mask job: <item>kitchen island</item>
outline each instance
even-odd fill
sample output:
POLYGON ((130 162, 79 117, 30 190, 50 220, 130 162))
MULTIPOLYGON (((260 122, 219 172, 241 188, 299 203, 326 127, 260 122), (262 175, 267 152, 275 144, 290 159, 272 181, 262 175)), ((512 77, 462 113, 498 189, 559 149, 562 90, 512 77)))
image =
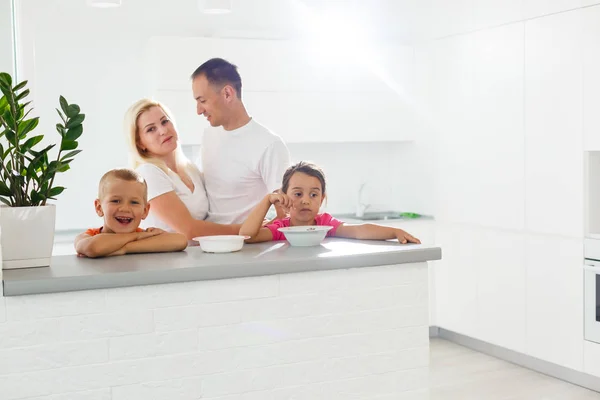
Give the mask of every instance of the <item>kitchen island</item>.
POLYGON ((320 247, 294 248, 282 242, 245 245, 241 252, 228 254, 207 254, 193 247, 179 253, 125 256, 95 260, 66 256, 53 257, 51 268, 3 271, 4 294, 0 322, 0 352, 6 353, 0 363, 0 389, 5 400, 70 393, 70 398, 123 400, 156 398, 233 400, 274 399, 425 399, 428 395, 428 301, 427 262, 442 258, 438 247, 387 242, 328 239, 320 247))

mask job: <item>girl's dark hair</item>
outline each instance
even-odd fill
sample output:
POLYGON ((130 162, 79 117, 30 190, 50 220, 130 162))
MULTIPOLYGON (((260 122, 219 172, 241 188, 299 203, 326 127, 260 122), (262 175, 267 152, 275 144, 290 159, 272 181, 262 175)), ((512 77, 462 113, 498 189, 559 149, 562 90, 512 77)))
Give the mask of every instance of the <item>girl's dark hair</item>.
POLYGON ((319 180, 322 188, 322 195, 325 195, 326 191, 326 182, 324 173, 322 169, 315 164, 309 162, 301 161, 296 164, 288 168, 284 174, 282 184, 282 189, 283 193, 287 193, 289 186, 289 182, 294 173, 299 172, 303 173, 316 178, 319 180))

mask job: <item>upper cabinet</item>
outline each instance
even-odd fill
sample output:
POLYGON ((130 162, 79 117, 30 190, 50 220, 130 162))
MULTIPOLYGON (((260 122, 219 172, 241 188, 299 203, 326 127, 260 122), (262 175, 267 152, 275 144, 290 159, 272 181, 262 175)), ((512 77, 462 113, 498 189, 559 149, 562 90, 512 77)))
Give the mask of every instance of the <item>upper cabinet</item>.
POLYGON ((426 119, 414 100, 413 71, 413 51, 410 47, 387 44, 379 45, 365 54, 358 53, 338 57, 325 48, 300 42, 284 40, 228 39, 204 38, 155 37, 148 42, 146 58, 150 71, 147 80, 149 93, 168 107, 174 114, 183 144, 200 144, 203 130, 208 125, 203 117, 196 115, 196 106, 192 94, 190 76, 197 67, 210 58, 219 57, 236 64, 242 77, 242 99, 250 114, 288 142, 353 142, 414 140, 426 119))
POLYGON ((600 151, 600 74, 597 72, 600 71, 600 25, 598 22, 600 19, 600 6, 596 7, 592 7, 582 10, 583 18, 583 80, 585 84, 583 86, 583 120, 584 140, 583 142, 584 150, 591 151, 600 151))

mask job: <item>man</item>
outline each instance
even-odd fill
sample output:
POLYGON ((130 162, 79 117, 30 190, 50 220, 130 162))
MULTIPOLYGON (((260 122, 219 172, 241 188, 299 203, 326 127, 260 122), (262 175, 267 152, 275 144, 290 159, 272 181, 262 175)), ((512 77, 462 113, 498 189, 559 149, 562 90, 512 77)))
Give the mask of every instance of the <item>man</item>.
POLYGON ((289 151, 281 138, 273 133, 250 117, 246 110, 242 101, 242 82, 236 66, 221 58, 212 58, 196 69, 192 75, 192 85, 193 95, 197 103, 197 114, 206 117, 211 126, 205 130, 201 154, 201 168, 203 172, 209 201, 209 213, 208 220, 221 224, 235 224, 242 223, 251 211, 265 195, 279 188, 284 173, 291 163, 289 151))

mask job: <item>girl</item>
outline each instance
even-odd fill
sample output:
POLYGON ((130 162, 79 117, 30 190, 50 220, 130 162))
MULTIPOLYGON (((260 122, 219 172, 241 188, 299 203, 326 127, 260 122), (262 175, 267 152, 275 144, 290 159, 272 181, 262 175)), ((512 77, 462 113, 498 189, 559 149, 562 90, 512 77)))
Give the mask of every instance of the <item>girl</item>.
POLYGON ((377 240, 396 239, 401 243, 421 243, 418 239, 401 229, 370 224, 347 225, 326 213, 319 214, 319 210, 326 196, 326 185, 324 173, 318 166, 305 162, 300 162, 287 169, 283 178, 281 193, 273 193, 266 196, 252 212, 242 225, 239 234, 249 236, 248 243, 264 242, 274 240, 285 240, 285 236, 277 229, 282 227, 320 225, 334 226, 326 236, 356 239, 372 239, 377 240), (263 220, 272 203, 281 206, 289 212, 289 217, 275 220, 274 222, 263 227, 263 220))

